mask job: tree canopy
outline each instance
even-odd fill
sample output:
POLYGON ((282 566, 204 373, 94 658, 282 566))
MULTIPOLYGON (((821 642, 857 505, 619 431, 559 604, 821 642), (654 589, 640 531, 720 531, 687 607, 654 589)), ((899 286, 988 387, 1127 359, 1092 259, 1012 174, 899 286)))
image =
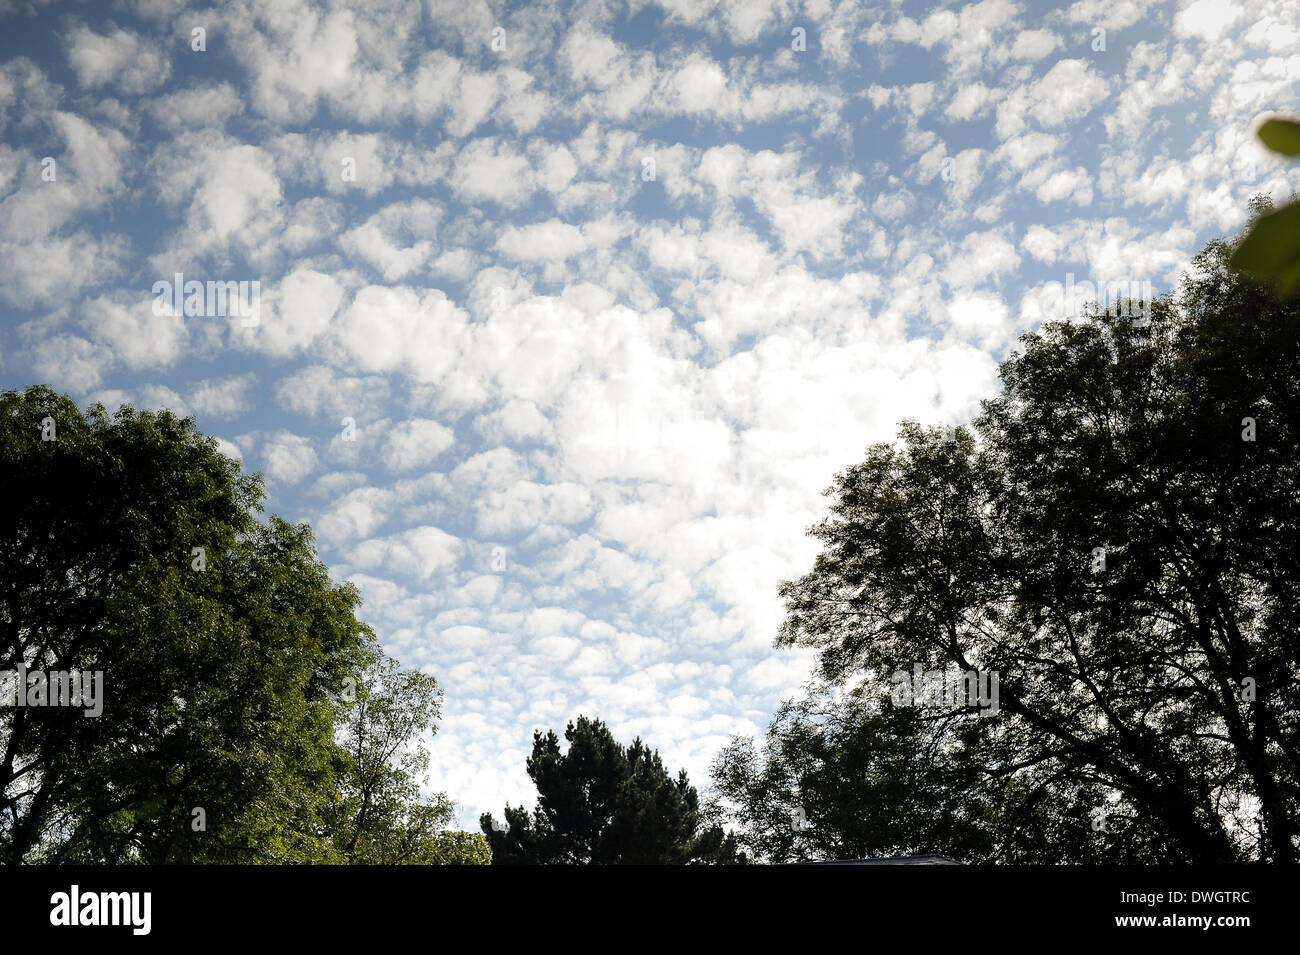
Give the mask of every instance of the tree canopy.
POLYGON ((630 746, 622 747, 602 722, 581 716, 564 731, 568 749, 562 752, 555 732, 535 733, 532 754, 525 765, 539 793, 537 807, 531 814, 523 807, 505 807, 504 826, 485 813, 479 821, 491 847, 493 864, 687 864, 740 862, 733 838, 704 818, 697 793, 683 770, 674 778, 666 769, 658 753, 647 748, 638 737, 630 746))
POLYGON ((428 803, 422 800, 418 783, 426 775, 429 759, 425 741, 435 732, 442 695, 433 676, 401 668, 394 659, 375 654, 361 675, 353 704, 347 709, 338 738, 341 751, 338 758, 341 805, 331 829, 335 845, 349 864, 485 864, 491 859, 486 840, 479 834, 443 831, 456 812, 446 795, 436 794, 428 803))
POLYGON ((123 408, 110 417, 98 404, 83 414, 74 402, 42 386, 0 394, 0 476, 12 502, 0 518, 0 671, 102 674, 102 711, 95 715, 67 706, 0 706, 0 854, 9 862, 276 862, 398 861, 428 853, 483 855, 480 847, 436 839, 430 830, 451 818, 444 798, 420 802, 407 746, 438 715, 432 677, 398 673, 355 612, 360 599, 354 587, 334 584, 316 554, 309 526, 258 518, 263 492, 260 476, 245 474, 187 419, 123 408))
POLYGON ((970 861, 1295 862, 1300 788, 1300 383, 1300 307, 1230 269, 1231 245, 1214 241, 1199 255, 1183 288, 1145 308, 1096 308, 1082 320, 1053 322, 1026 336, 1001 368, 1002 387, 970 427, 928 428, 905 422, 896 443, 879 444, 833 480, 828 517, 810 530, 823 547, 809 573, 782 586, 788 612, 778 642, 818 650, 818 684, 807 701, 783 708, 763 745, 736 739, 714 765, 719 792, 744 830, 742 842, 769 858, 798 858, 825 852, 943 851, 970 861), (898 676, 920 671, 985 672, 1000 676, 997 712, 956 700, 915 699, 900 713, 892 696, 898 676))

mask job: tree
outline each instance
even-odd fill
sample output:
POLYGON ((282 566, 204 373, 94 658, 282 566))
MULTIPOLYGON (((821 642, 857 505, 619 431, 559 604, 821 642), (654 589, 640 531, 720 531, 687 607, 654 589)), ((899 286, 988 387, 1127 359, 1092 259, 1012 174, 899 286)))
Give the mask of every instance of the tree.
POLYGON ((569 751, 562 753, 556 733, 535 733, 532 755, 525 764, 540 796, 532 815, 523 807, 506 807, 503 832, 489 813, 479 820, 490 845, 494 864, 674 864, 742 862, 732 837, 716 826, 705 826, 697 794, 682 770, 675 779, 667 772, 657 751, 650 751, 639 738, 624 749, 602 722, 581 716, 564 731, 569 751))
POLYGON ((334 844, 348 864, 484 864, 491 858, 484 838, 478 834, 442 831, 455 815, 454 804, 440 793, 429 802, 422 802, 419 783, 426 773, 429 757, 425 741, 436 732, 436 721, 440 715, 441 695, 433 676, 400 668, 397 662, 375 651, 355 688, 356 698, 343 719, 340 737, 339 775, 342 798, 338 820, 332 827, 334 844))
MULTIPOLYGON (((1027 335, 1001 369, 1003 387, 969 428, 925 428, 905 422, 898 443, 873 446, 864 461, 834 478, 829 516, 810 531, 824 546, 808 575, 782 586, 787 612, 778 643, 818 649, 818 680, 863 702, 828 726, 796 712, 779 718, 761 754, 739 739, 720 761, 720 790, 737 805, 809 803, 830 847, 888 846, 896 829, 900 848, 954 847, 970 857, 1006 860, 1178 862, 1296 861, 1300 786, 1300 456, 1300 308, 1229 269, 1230 246, 1214 241, 1201 253, 1179 294, 1151 304, 1146 322, 1127 303, 1027 335), (997 714, 958 700, 913 700, 914 730, 888 709, 898 676, 917 669, 999 675, 997 714), (901 756, 922 790, 911 800, 895 798, 864 840, 852 826, 889 792, 887 766, 901 756), (864 762, 868 777, 844 788, 824 784, 839 759, 864 762)), ((762 820, 745 833, 749 843, 786 851, 762 820)))
POLYGON ((863 858, 938 852, 962 860, 984 856, 991 848, 991 836, 980 824, 978 801, 968 800, 963 757, 931 745, 930 726, 913 708, 895 707, 887 700, 877 708, 858 696, 837 696, 823 685, 800 700, 783 703, 771 725, 765 752, 757 751, 752 739, 736 739, 715 761, 713 773, 719 796, 734 803, 733 815, 745 822, 740 842, 761 858, 776 862, 863 858))
POLYGON ((1107 799, 1100 787, 1040 773, 1030 786, 1026 770, 1013 777, 995 775, 987 729, 947 711, 900 705, 856 691, 841 694, 827 684, 813 684, 804 698, 781 705, 761 748, 750 738, 737 738, 716 758, 713 771, 721 819, 734 818, 743 824, 736 841, 757 857, 773 862, 874 858, 937 853, 963 862, 1058 863, 1136 862, 1152 858, 1151 845, 1160 841, 1107 799), (1102 805, 1109 808, 1104 821, 1095 814, 1102 805))
POLYGON ((344 857, 332 829, 354 799, 359 775, 335 739, 336 727, 356 711, 344 692, 349 680, 384 664, 372 632, 354 616, 360 598, 352 586, 336 586, 315 554, 310 527, 257 518, 263 493, 260 477, 246 475, 187 419, 123 408, 110 418, 98 404, 83 415, 75 403, 43 386, 0 394, 0 477, 12 501, 0 521, 0 674, 25 667, 44 680, 83 672, 102 676, 101 709, 66 706, 0 706, 0 853, 9 862, 337 862, 344 857))

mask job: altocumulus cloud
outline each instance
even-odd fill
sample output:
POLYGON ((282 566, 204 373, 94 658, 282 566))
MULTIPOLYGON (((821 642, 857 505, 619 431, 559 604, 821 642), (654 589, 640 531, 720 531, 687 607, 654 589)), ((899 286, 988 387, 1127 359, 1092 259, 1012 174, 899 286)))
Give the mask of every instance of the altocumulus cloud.
POLYGON ((125 0, 93 15, 84 5, 4 0, 0 4, 0 351, 7 388, 44 380, 78 398, 191 412, 227 453, 268 475, 273 510, 316 527, 324 559, 364 594, 363 614, 402 661, 437 674, 448 699, 430 781, 462 801, 462 820, 529 796, 522 761, 532 733, 583 712, 604 718, 621 738, 640 734, 702 782, 711 756, 731 734, 755 732, 807 675, 808 659, 770 648, 781 615, 776 584, 806 569, 813 552, 802 531, 822 514, 821 487, 904 417, 951 424, 971 415, 1017 335, 1051 315, 1051 283, 1141 281, 1169 290, 1203 240, 1241 226, 1251 194, 1287 195, 1297 179, 1254 146, 1250 131, 1262 113, 1295 102, 1300 8, 1287 0, 1043 4, 989 0, 945 7, 775 0, 544 3, 263 0, 203 4, 125 0), (178 273, 202 281, 259 281, 260 323, 243 328, 237 317, 154 314, 149 289, 178 273))

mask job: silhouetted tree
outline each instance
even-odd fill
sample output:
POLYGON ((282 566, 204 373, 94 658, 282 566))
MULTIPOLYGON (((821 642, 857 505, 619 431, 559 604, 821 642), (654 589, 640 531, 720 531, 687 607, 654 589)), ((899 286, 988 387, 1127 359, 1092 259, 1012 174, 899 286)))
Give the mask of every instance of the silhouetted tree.
POLYGON ((667 772, 658 753, 647 748, 639 738, 624 749, 602 722, 581 716, 564 731, 569 748, 563 753, 555 732, 535 733, 532 753, 526 768, 540 795, 532 815, 523 807, 505 809, 505 831, 497 831, 492 814, 481 816, 481 827, 491 846, 493 864, 673 864, 741 862, 732 837, 717 826, 705 825, 697 794, 682 770, 675 779, 667 772))
POLYGON ((1124 305, 1028 334, 1000 370, 1003 386, 970 428, 903 427, 897 444, 879 444, 834 480, 829 516, 810 531, 824 546, 810 573, 781 589, 789 611, 778 642, 817 648, 824 690, 858 695, 853 707, 834 706, 832 721, 787 708, 760 750, 739 739, 718 763, 719 789, 738 811, 747 844, 778 856, 811 851, 951 851, 971 858, 1217 862, 1296 859, 1300 769, 1300 308, 1228 269, 1229 244, 1215 241, 1200 255, 1180 292, 1143 310, 1124 305), (888 708, 894 678, 917 667, 1000 674, 998 713, 921 700, 906 719, 888 708), (798 804, 812 824, 795 837, 782 814, 798 804))

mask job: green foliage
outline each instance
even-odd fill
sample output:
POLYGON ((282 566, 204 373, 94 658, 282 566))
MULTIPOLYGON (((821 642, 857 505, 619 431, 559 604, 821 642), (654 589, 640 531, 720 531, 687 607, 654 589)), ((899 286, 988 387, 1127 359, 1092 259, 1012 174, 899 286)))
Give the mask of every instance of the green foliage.
POLYGON ((20 662, 45 671, 103 671, 105 702, 97 718, 67 707, 0 707, 0 855, 10 862, 306 862, 367 861, 419 855, 404 843, 386 849, 384 838, 436 844, 435 826, 449 817, 444 799, 422 808, 414 798, 411 771, 396 745, 432 723, 432 677, 398 674, 354 613, 360 600, 354 587, 333 585, 305 525, 257 519, 263 493, 259 476, 247 476, 186 418, 121 409, 111 419, 99 405, 84 414, 67 398, 39 386, 0 394, 0 476, 12 504, 0 516, 0 671, 13 671, 20 662), (399 706, 345 698, 345 681, 365 674, 384 686, 413 691, 399 706), (344 751, 334 737, 338 726, 364 727, 362 746, 344 751))
POLYGON ((493 864, 686 864, 743 862, 732 838, 716 826, 706 826, 697 795, 683 770, 675 779, 667 772, 657 752, 650 750, 638 739, 624 749, 602 722, 581 716, 565 730, 568 752, 562 752, 555 732, 535 733, 533 750, 526 767, 539 793, 538 805, 531 815, 522 807, 504 809, 506 831, 497 831, 492 814, 484 814, 479 822, 492 850, 493 864))
POLYGON ((480 833, 475 833, 449 830, 438 833, 433 842, 424 861, 430 864, 455 865, 489 865, 492 861, 492 853, 487 839, 480 833))
MULTIPOLYGON (((1292 295, 1300 291, 1300 200, 1294 200, 1281 209, 1270 211, 1262 210, 1232 256, 1231 264, 1234 269, 1248 273, 1258 279, 1275 282, 1283 295, 1292 295)), ((1273 151, 1292 157, 1300 155, 1300 122, 1274 116, 1263 124, 1258 133, 1260 140, 1273 151)))
POLYGON ((746 828, 741 841, 771 859, 941 851, 970 860, 1179 862, 1296 861, 1300 816, 1300 413, 1300 310, 1229 268, 1229 246, 1215 242, 1202 253, 1179 296, 1155 302, 1148 325, 1113 311, 1046 325, 1002 365, 1002 394, 987 402, 972 429, 903 426, 898 443, 879 445, 834 480, 829 517, 811 530, 824 546, 809 574, 782 587, 788 611, 779 642, 817 648, 821 682, 809 702, 784 708, 762 747, 737 739, 714 767, 719 789, 746 828), (891 676, 915 667, 999 672, 998 715, 924 701, 900 715, 889 703, 891 676), (802 807, 810 827, 791 834, 788 812, 802 807))
POLYGON ((491 858, 484 840, 476 834, 442 832, 444 826, 454 818, 454 806, 441 794, 428 803, 422 803, 418 785, 427 770, 428 754, 424 741, 436 731, 441 695, 433 676, 400 669, 396 662, 375 653, 357 684, 355 701, 346 714, 340 733, 339 777, 342 800, 338 821, 332 826, 335 846, 349 864, 486 864, 491 858))

